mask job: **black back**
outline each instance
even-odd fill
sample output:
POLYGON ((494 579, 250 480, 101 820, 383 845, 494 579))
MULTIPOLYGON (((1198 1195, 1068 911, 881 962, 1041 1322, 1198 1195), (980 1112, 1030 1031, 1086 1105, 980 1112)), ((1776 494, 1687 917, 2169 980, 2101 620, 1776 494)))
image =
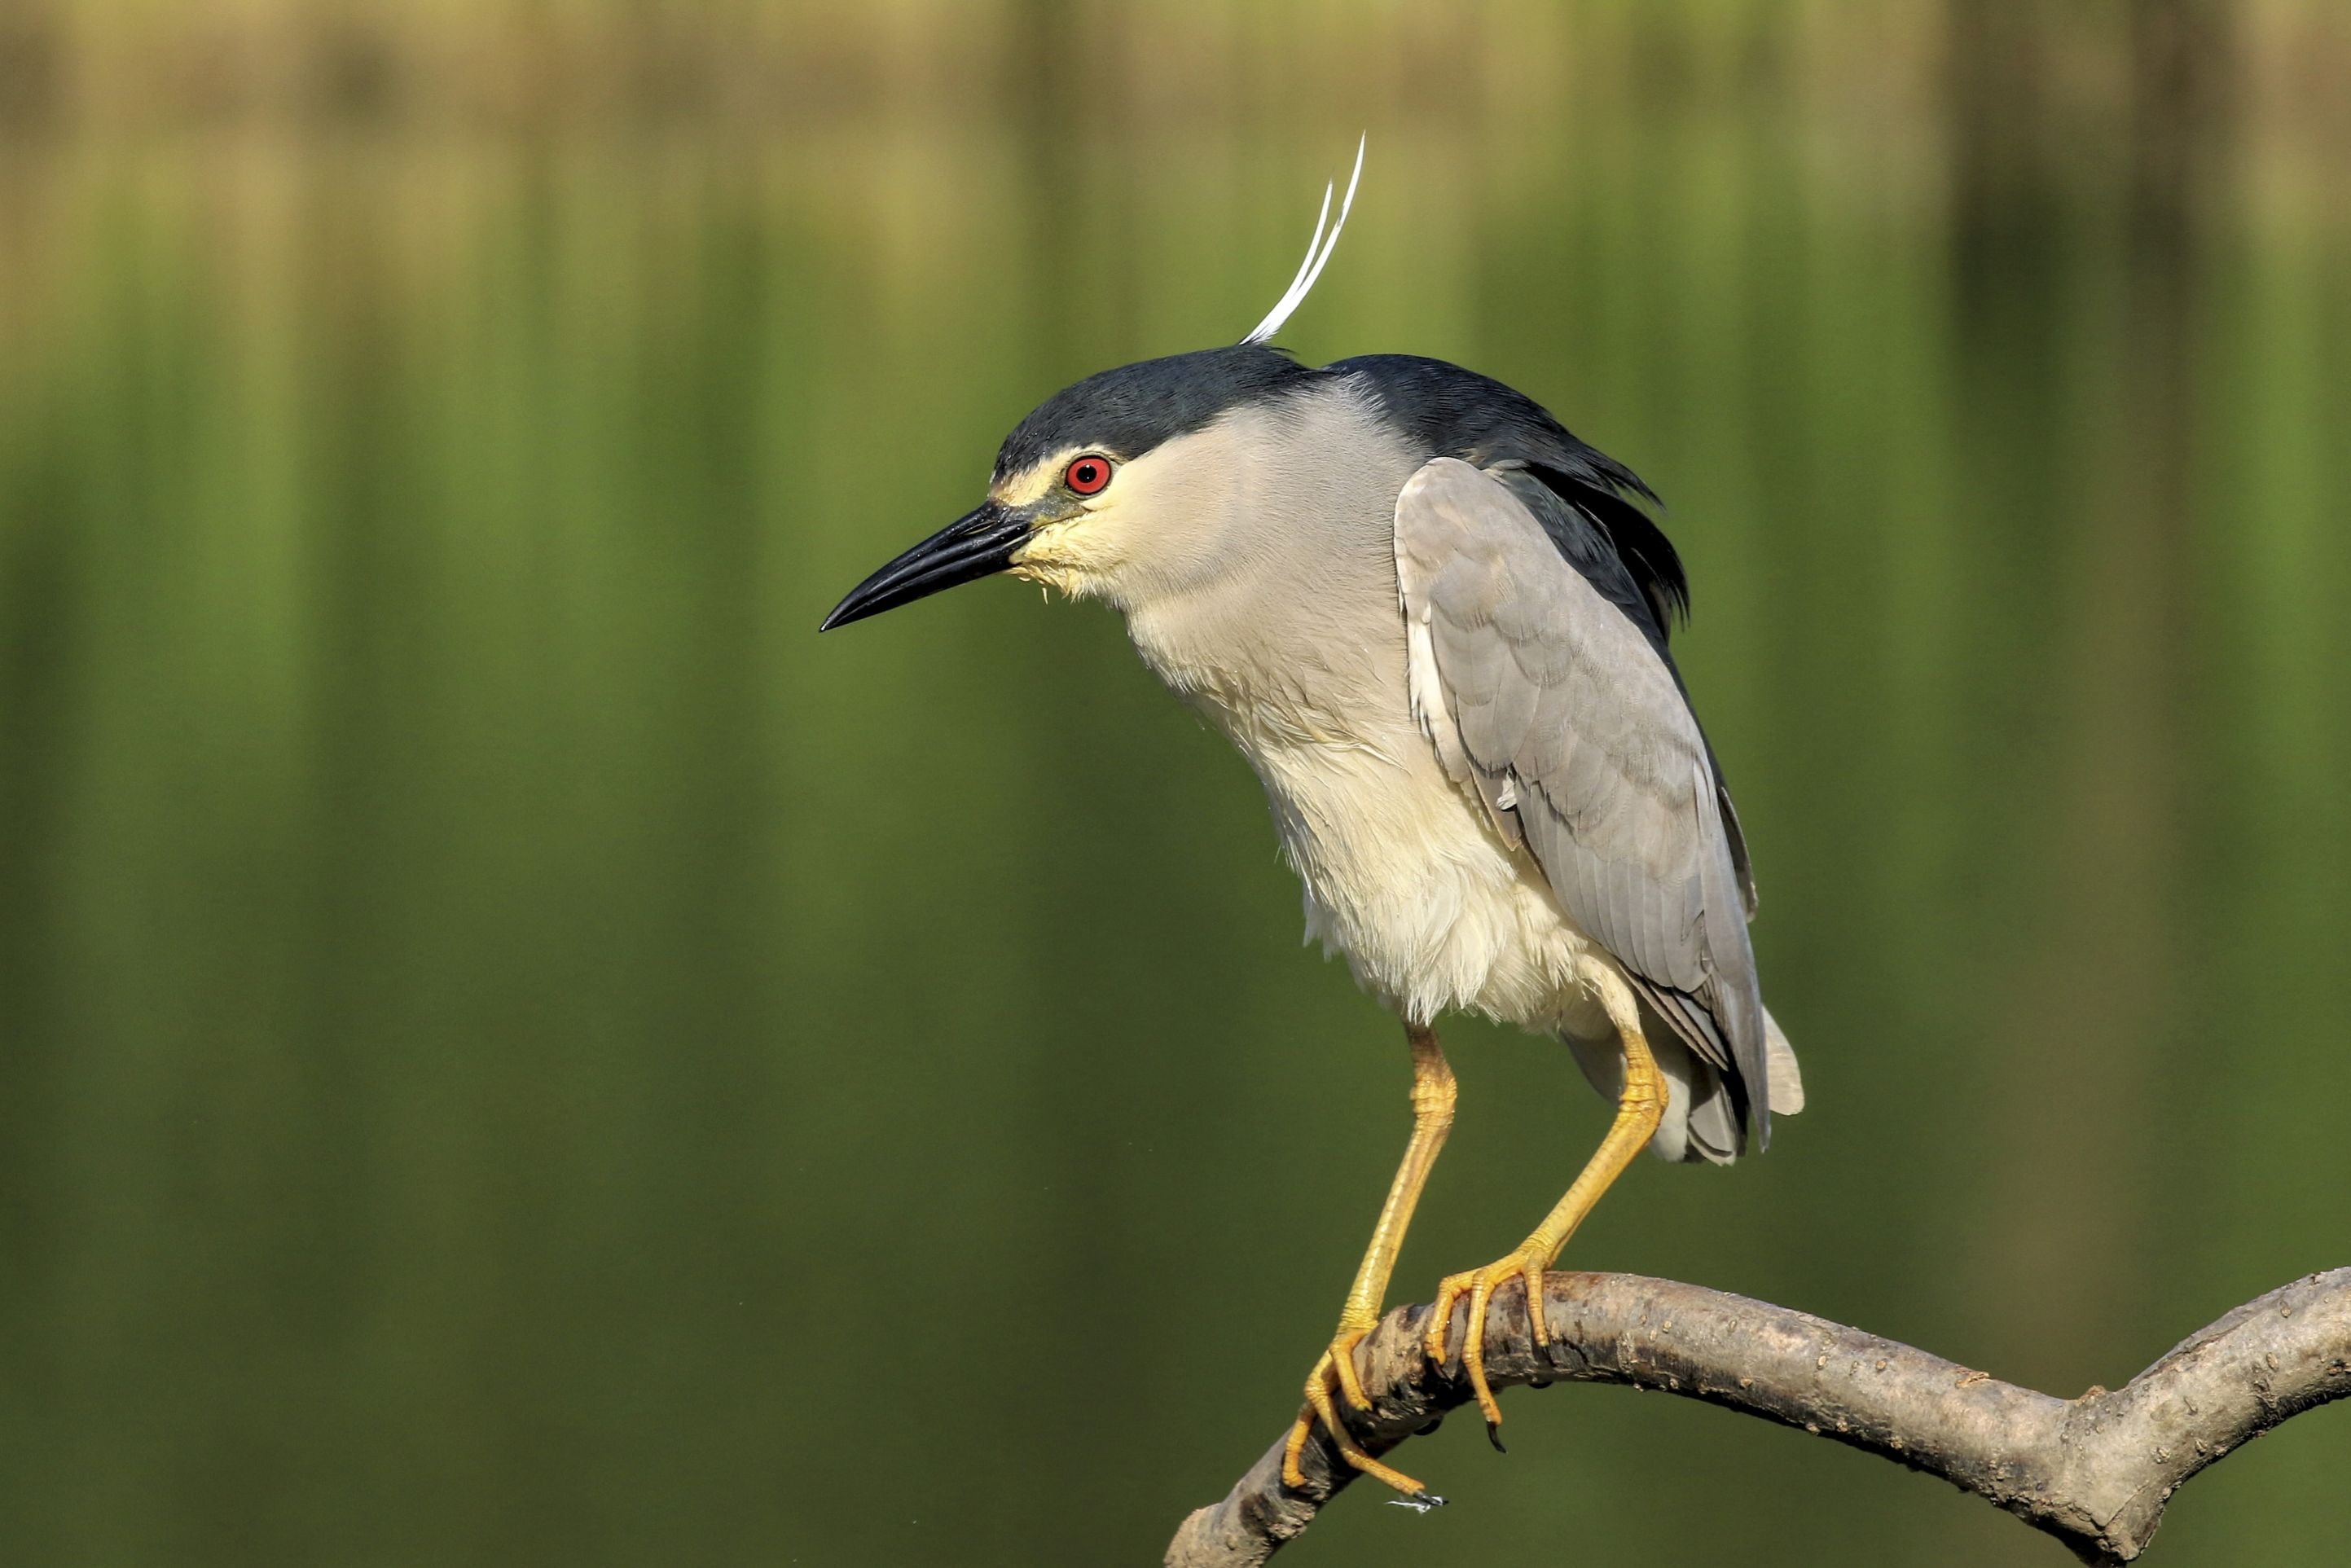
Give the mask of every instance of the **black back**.
POLYGON ((1664 533, 1632 497, 1656 503, 1656 495, 1629 468, 1577 438, 1536 402, 1499 382, 1441 361, 1405 355, 1374 355, 1336 361, 1322 373, 1354 375, 1376 392, 1390 420, 1419 439, 1429 457, 1453 456, 1484 468, 1520 464, 1565 507, 1536 506, 1534 511, 1562 552, 1596 588, 1631 618, 1663 654, 1674 620, 1688 612, 1688 581, 1677 554, 1664 533))

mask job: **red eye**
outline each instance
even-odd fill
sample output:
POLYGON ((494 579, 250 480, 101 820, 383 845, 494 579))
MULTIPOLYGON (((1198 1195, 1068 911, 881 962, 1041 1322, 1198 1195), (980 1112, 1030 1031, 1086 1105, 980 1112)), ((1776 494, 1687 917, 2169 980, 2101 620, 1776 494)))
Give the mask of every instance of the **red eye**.
POLYGON ((1083 497, 1099 493, 1107 486, 1112 476, 1112 465, 1108 458, 1100 455, 1089 455, 1072 460, 1065 473, 1065 484, 1070 490, 1083 497))

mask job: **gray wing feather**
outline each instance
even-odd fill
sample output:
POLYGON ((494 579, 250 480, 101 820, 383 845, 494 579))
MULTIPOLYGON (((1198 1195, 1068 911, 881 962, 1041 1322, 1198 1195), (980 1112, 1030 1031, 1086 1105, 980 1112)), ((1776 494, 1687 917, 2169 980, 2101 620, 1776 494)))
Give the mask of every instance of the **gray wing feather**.
POLYGON ((1736 1077, 1765 1141, 1770 1104, 1765 1021, 1746 924, 1751 897, 1742 846, 1706 742, 1673 670, 1640 630, 1563 556, 1523 499, 1500 479, 1458 459, 1437 458, 1419 470, 1400 493, 1395 524, 1399 581, 1416 658, 1415 705, 1449 768, 1477 789, 1508 839, 1522 839, 1571 916, 1625 967, 1656 1011, 1699 1057, 1736 1077), (1426 667, 1433 666, 1437 692, 1421 690, 1426 667))

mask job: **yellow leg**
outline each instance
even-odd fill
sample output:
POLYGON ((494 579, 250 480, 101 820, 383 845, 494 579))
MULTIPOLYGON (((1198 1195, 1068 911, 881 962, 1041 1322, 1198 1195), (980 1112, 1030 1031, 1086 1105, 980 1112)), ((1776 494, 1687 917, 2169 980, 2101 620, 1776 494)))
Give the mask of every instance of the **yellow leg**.
POLYGON ((1537 1346, 1549 1343, 1542 1303, 1542 1277, 1583 1218, 1656 1132, 1669 1094, 1644 1037, 1629 988, 1613 975, 1598 988, 1619 1030, 1625 1055, 1624 1081, 1616 1117, 1594 1155, 1560 1202, 1518 1249, 1487 1267, 1445 1279, 1439 1286, 1425 1340, 1424 1351, 1432 1363, 1444 1363, 1453 1308, 1466 1293, 1468 1299, 1462 1362, 1497 1449, 1501 1415, 1484 1372, 1483 1343, 1488 1309, 1494 1288, 1513 1276, 1523 1280, 1531 1329, 1537 1346))
POLYGON ((1451 1125, 1456 1097, 1455 1080, 1433 1030, 1407 1023, 1406 1033, 1413 1052, 1413 1133, 1343 1309, 1335 1336, 1310 1374, 1305 1385, 1306 1402, 1287 1440, 1283 1466, 1284 1484, 1301 1489, 1305 1483, 1298 1460, 1318 1421, 1330 1432, 1343 1457, 1353 1467, 1424 1503, 1439 1502, 1419 1482, 1368 1456, 1348 1435, 1335 1407, 1333 1390, 1357 1410, 1372 1406, 1353 1363, 1353 1350, 1377 1323, 1384 1294, 1415 1207, 1451 1125))

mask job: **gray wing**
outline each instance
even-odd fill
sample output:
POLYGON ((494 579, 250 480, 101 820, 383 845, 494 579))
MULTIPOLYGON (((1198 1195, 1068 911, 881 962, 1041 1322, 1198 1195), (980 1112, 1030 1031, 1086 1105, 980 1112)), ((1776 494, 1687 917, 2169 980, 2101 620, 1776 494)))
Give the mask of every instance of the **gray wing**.
POLYGON ((1451 773, 1477 789, 1506 838, 1525 843, 1568 914, 1622 963, 1653 1008, 1695 1053, 1730 1078, 1750 1108, 1759 1142, 1768 1142, 1770 1099, 1765 1020, 1748 932, 1742 852, 1706 741, 1672 667, 1639 628, 1577 569, 1510 483, 1458 459, 1437 458, 1419 470, 1398 496, 1395 544, 1416 714, 1451 773))

